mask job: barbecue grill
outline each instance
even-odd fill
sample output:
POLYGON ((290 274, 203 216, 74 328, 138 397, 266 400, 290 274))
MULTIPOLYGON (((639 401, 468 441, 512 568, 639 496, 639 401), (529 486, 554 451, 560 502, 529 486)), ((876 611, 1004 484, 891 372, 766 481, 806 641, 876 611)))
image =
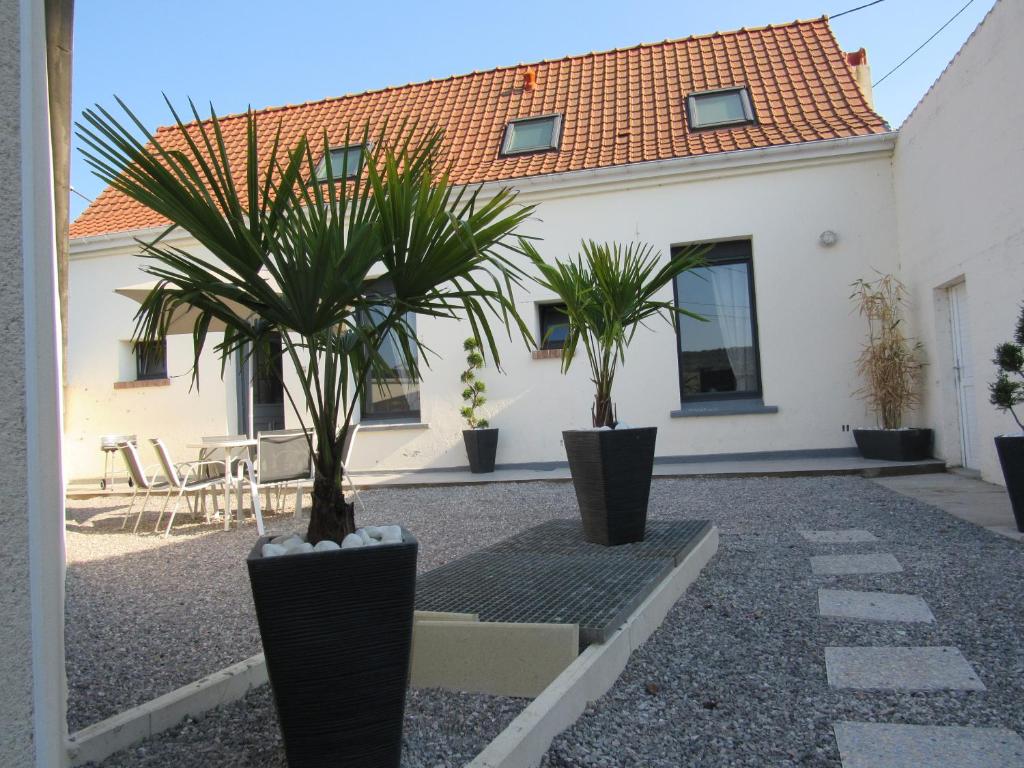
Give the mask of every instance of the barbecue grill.
MULTIPOLYGON (((112 434, 100 436, 101 449, 104 453, 104 473, 100 483, 101 489, 105 490, 113 486, 114 477, 119 474, 115 469, 117 453, 121 444, 128 442, 137 444, 137 435, 120 435, 112 434)), ((134 485, 131 477, 127 474, 127 470, 123 470, 129 486, 134 485)))

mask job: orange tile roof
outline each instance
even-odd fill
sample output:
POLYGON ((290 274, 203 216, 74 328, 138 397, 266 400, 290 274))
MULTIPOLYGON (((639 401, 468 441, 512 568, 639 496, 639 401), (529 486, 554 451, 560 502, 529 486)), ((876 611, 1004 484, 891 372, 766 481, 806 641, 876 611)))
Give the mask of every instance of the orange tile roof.
MULTIPOLYGON (((887 132, 887 123, 872 110, 858 86, 825 17, 815 20, 699 36, 486 71, 296 105, 264 109, 256 113, 266 136, 281 122, 284 145, 294 144, 303 132, 318 141, 325 128, 332 145, 343 143, 349 125, 358 133, 368 121, 372 131, 386 120, 393 126, 408 118, 421 126, 435 125, 445 130, 445 151, 453 159, 452 178, 456 183, 476 183, 657 160, 887 132), (756 124, 724 129, 689 131, 685 106, 688 93, 735 85, 748 86, 757 119, 756 124), (563 134, 558 151, 501 158, 499 152, 506 124, 513 118, 563 113, 563 134), (522 88, 527 70, 537 73, 533 90, 522 88)), ((72 223, 71 238, 160 226, 167 221, 109 187, 72 223)), ((245 152, 245 117, 239 114, 221 119, 234 167, 240 167, 245 152)), ((156 136, 171 146, 174 129, 160 128, 156 136)))

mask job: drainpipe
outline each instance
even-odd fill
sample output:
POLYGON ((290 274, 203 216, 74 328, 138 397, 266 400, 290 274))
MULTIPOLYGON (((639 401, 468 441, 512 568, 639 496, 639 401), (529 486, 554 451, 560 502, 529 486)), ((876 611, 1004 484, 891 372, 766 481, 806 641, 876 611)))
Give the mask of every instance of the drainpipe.
POLYGON ((866 100, 869 107, 874 108, 870 69, 868 63, 866 49, 862 47, 858 51, 845 53, 846 62, 851 69, 855 80, 866 100))

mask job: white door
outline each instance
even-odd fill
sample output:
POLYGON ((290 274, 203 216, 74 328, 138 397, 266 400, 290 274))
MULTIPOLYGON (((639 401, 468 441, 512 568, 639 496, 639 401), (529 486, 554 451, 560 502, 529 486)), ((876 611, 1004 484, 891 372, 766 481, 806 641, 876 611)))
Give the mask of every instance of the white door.
POLYGON ((978 454, 973 373, 971 362, 970 330, 965 281, 950 287, 947 291, 950 314, 954 369, 954 380, 958 407, 962 464, 966 468, 976 468, 978 454))

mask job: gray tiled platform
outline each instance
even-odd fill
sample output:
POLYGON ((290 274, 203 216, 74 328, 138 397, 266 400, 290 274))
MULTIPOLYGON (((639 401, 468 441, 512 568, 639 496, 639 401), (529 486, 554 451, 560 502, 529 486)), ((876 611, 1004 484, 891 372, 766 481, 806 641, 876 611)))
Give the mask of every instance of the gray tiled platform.
POLYGON ((877 542, 878 538, 869 531, 862 529, 838 529, 834 530, 800 530, 799 534, 806 540, 815 543, 831 544, 877 542))
POLYGON ((1001 728, 978 728, 954 726, 933 726, 840 722, 833 725, 843 768, 1024 768, 1024 740, 1014 731, 1001 728))
POLYGON ((833 687, 867 690, 909 690, 926 691, 949 690, 986 690, 970 664, 956 647, 903 647, 881 646, 877 647, 829 647, 825 649, 826 671, 829 685, 833 687))
POLYGON ((855 619, 874 621, 934 623, 934 617, 927 603, 920 596, 893 593, 819 589, 818 594, 820 616, 830 618, 855 619))
POLYGON ((481 621, 579 624, 581 646, 604 641, 711 529, 709 521, 648 521, 646 541, 609 548, 585 542, 579 520, 552 520, 422 575, 417 580, 416 609, 422 610, 477 613, 481 621))
POLYGON ((816 575, 838 575, 888 573, 901 572, 903 568, 893 555, 886 553, 874 553, 870 554, 832 555, 814 556, 810 557, 812 573, 816 575))

